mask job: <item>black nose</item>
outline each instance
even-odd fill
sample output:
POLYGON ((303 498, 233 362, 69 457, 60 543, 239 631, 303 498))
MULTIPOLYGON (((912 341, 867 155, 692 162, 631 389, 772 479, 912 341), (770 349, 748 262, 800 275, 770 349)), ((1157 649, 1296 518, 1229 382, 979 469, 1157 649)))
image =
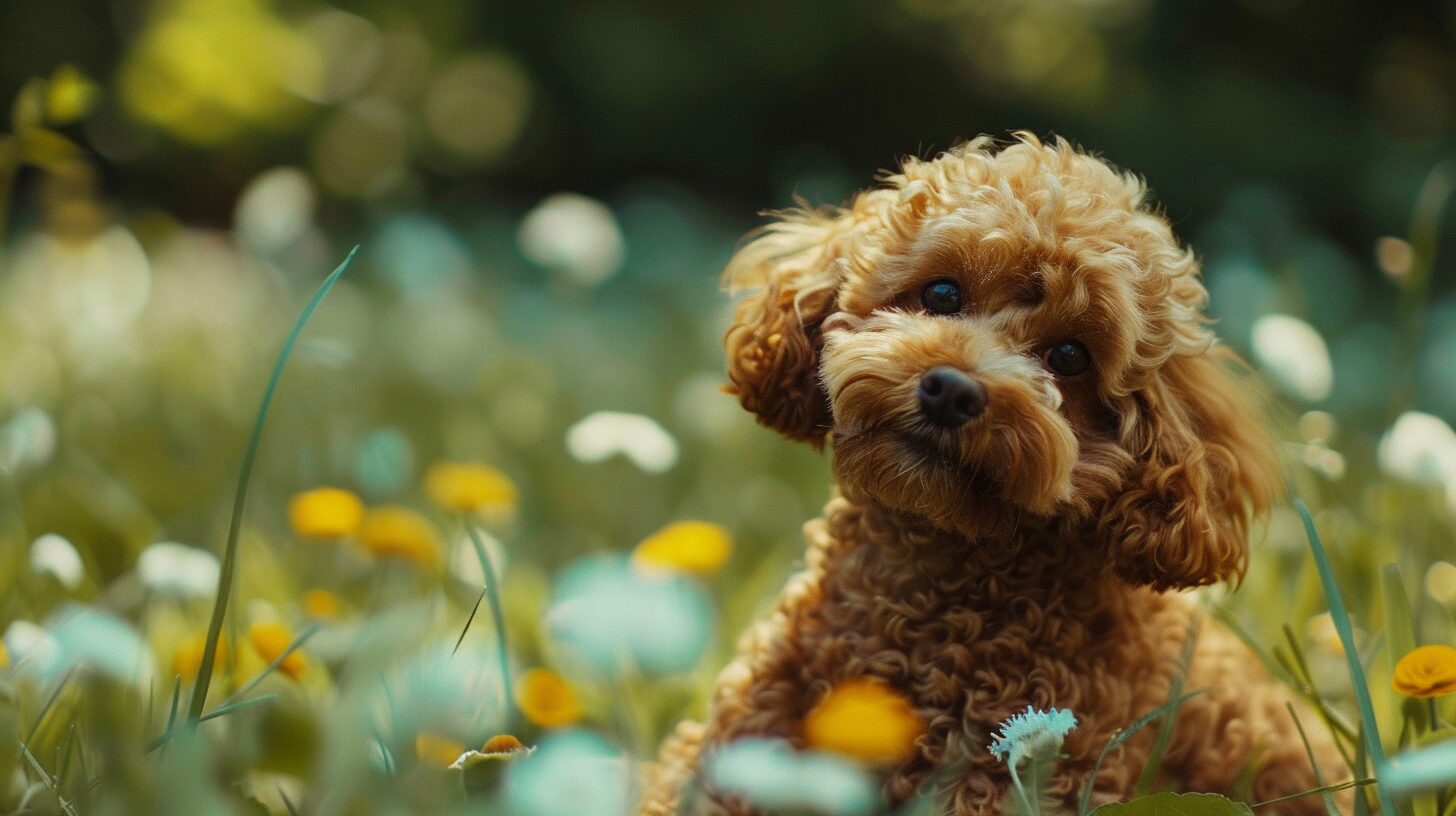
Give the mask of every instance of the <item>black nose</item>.
POLYGON ((921 412, 931 423, 944 428, 957 428, 979 415, 986 409, 987 395, 983 386, 977 381, 958 369, 948 366, 937 366, 922 376, 917 391, 921 412))

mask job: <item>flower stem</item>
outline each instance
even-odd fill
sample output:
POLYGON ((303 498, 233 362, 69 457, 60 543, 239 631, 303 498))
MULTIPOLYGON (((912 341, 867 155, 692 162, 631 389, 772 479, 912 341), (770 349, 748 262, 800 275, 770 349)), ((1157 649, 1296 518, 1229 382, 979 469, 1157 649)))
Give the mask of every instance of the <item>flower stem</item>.
POLYGON ((1008 763, 1011 774, 1014 787, 1019 798, 1023 806, 1025 813, 1029 816, 1040 816, 1039 807, 1033 803, 1022 783, 1019 776, 1017 769, 1020 763, 1016 762, 1008 763))

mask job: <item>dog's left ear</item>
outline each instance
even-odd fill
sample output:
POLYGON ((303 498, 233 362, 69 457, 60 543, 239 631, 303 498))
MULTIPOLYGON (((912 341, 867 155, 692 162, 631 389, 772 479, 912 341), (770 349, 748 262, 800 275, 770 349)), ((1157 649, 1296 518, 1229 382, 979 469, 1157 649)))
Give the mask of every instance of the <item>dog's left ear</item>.
POLYGON ((1097 527, 1109 547, 1115 570, 1128 581, 1162 590, 1196 587, 1243 576, 1247 561, 1247 536, 1250 519, 1262 514, 1282 489, 1273 441, 1266 430, 1260 404, 1251 392, 1252 383, 1239 383, 1231 369, 1242 364, 1226 347, 1216 346, 1201 355, 1171 357, 1147 385, 1130 395, 1133 416, 1123 415, 1124 448, 1136 459, 1123 493, 1111 499, 1097 527))
POLYGON ((745 245, 730 261, 724 276, 731 290, 752 292, 738 307, 724 339, 731 393, 765 425, 792 439, 821 447, 832 424, 832 413, 817 370, 821 341, 820 324, 835 311, 853 216, 845 212, 798 211, 784 215, 745 245))

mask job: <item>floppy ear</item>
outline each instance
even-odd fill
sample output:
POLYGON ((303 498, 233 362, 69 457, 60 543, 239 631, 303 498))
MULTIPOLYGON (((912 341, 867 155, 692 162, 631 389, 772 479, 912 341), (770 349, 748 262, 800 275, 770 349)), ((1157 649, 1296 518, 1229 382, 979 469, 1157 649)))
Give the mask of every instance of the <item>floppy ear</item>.
POLYGON ((799 211, 785 215, 744 246, 729 263, 724 275, 731 291, 749 290, 752 294, 739 304, 724 340, 728 363, 729 391, 764 424, 791 438, 820 447, 833 422, 828 400, 818 376, 818 356, 821 344, 820 324, 835 310, 849 219, 848 214, 799 211))
POLYGON ((1123 417, 1124 446, 1136 460, 1123 493, 1111 499, 1099 524, 1099 533, 1108 544, 1115 570, 1126 580, 1163 590, 1201 586, 1232 577, 1242 579, 1247 563, 1247 532, 1250 519, 1262 514, 1282 489, 1274 446, 1249 383, 1238 383, 1229 367, 1240 362, 1226 347, 1216 346, 1201 355, 1171 357, 1145 387, 1130 396, 1134 409, 1123 417))

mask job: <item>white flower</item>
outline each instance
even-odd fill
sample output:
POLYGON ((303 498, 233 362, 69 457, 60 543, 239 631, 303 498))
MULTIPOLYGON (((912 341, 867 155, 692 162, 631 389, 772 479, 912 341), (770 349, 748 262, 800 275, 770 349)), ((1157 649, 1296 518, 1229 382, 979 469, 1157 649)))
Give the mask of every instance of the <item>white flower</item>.
POLYGON ((66 588, 72 590, 76 589, 84 576, 83 562, 75 548, 66 538, 53 533, 47 533, 36 539, 31 545, 30 556, 31 568, 38 573, 53 575, 66 588))
POLYGON ((599 462, 618 454, 625 456, 640 468, 650 473, 661 473, 673 468, 678 458, 678 445, 673 436, 654 420, 643 415, 611 411, 598 411, 587 416, 570 427, 566 435, 566 447, 574 459, 589 463, 599 462))
POLYGON ((622 264, 624 255, 623 237, 611 210, 599 201, 574 193, 558 193, 545 199, 525 217, 519 229, 518 240, 522 253, 537 263, 560 271, 572 280, 585 285, 597 284, 615 274, 622 264))
POLYGON ((279 167, 265 171, 252 179, 239 196, 235 211, 235 232, 244 243, 264 253, 278 252, 288 248, 306 232, 313 219, 316 196, 310 179, 302 170, 292 167, 279 167))
POLYGON ((1443 420, 1433 415, 1409 410, 1401 415, 1379 441, 1377 456, 1380 466, 1389 474, 1412 482, 1450 486, 1456 485, 1456 432, 1443 420))
POLYGON ((143 584, 154 591, 188 597, 210 597, 215 593, 219 579, 220 567, 218 559, 210 552, 173 542, 158 542, 145 549, 138 560, 137 570, 143 584))
POLYGON ((1283 314, 1270 314, 1256 320, 1252 332, 1252 348, 1255 359, 1278 386, 1291 396, 1307 401, 1317 401, 1329 396, 1333 386, 1333 368, 1326 342, 1311 325, 1297 318, 1283 314))
POLYGON ((11 324, 30 336, 46 338, 86 376, 102 371, 125 356, 130 344, 127 335, 151 297, 152 271, 146 252, 128 230, 113 224, 83 242, 68 241, 40 232, 16 244, 9 279, 5 281, 5 304, 11 324))
POLYGON ((7 423, 0 427, 0 467, 13 472, 44 466, 54 455, 57 443, 57 431, 54 422, 46 412, 39 408, 31 407, 20 411, 7 423))
POLYGON ((4 645, 13 662, 18 664, 23 661, 47 671, 53 666, 59 655, 59 647, 51 633, 42 627, 32 622, 24 620, 17 620, 12 622, 6 630, 3 637, 4 645))

